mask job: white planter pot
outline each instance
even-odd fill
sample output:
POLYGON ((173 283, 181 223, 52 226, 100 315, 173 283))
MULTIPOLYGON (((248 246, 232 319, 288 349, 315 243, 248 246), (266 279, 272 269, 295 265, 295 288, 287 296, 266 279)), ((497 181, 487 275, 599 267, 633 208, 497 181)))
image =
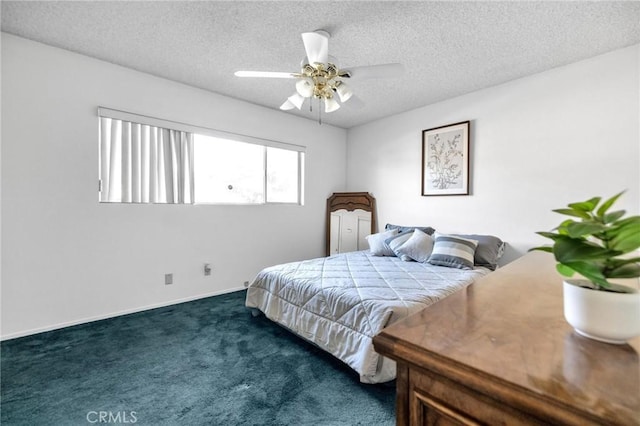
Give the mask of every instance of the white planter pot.
POLYGON ((640 290, 629 287, 613 284, 614 288, 625 293, 594 290, 590 282, 583 280, 565 280, 563 285, 564 307, 564 314, 567 321, 575 330, 579 334, 589 338, 604 342, 616 344, 624 344, 627 340, 640 335, 640 290))

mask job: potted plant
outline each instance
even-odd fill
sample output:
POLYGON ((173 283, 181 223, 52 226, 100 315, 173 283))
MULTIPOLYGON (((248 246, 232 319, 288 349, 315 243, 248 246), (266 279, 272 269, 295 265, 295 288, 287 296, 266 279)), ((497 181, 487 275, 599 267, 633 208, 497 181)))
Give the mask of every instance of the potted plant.
POLYGON ((558 272, 564 276, 570 277, 577 273, 585 278, 580 280, 563 280, 564 313, 566 319, 580 335, 605 342, 621 344, 633 337, 640 335, 640 292, 638 288, 611 282, 612 279, 640 278, 640 258, 637 252, 632 253, 640 248, 640 216, 625 216, 625 210, 609 211, 622 192, 603 202, 600 196, 585 201, 568 204, 568 208, 557 209, 552 211, 571 217, 562 222, 553 232, 538 232, 536 233, 553 241, 551 246, 536 247, 530 250, 539 250, 552 253, 556 259, 558 272))

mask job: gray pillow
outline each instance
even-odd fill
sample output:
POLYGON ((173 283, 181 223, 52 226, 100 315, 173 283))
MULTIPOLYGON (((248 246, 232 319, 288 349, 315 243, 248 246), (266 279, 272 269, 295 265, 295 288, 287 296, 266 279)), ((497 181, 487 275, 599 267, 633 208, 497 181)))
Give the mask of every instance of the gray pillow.
POLYGON ((431 227, 427 227, 405 226, 401 226, 387 223, 385 227, 386 230, 395 229, 397 229, 399 233, 412 232, 416 229, 418 229, 428 235, 432 235, 435 231, 435 229, 431 227))
POLYGON ((474 265, 474 256, 478 243, 477 241, 453 235, 436 234, 434 246, 431 254, 428 260, 428 263, 435 265, 461 269, 473 269, 474 265))
POLYGON ((478 266, 482 266, 492 270, 496 270, 498 261, 503 254, 505 243, 497 237, 489 235, 466 234, 468 235, 460 234, 454 234, 461 237, 478 241, 478 245, 474 255, 474 264, 478 266))

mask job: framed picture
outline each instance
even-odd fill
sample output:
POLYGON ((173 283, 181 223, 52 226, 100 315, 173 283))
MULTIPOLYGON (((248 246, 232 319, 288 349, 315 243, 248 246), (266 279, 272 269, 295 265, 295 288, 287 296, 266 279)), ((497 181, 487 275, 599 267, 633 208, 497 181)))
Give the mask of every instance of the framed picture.
POLYGON ((469 195, 469 144, 470 122, 466 121, 435 128, 423 130, 422 135, 422 196, 455 195, 469 195))

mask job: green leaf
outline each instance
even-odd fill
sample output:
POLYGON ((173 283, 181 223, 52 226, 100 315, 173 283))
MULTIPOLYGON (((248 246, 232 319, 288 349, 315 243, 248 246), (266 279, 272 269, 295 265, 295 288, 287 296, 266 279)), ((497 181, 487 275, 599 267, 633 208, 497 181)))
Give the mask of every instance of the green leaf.
POLYGON ((606 214, 602 219, 604 223, 609 224, 614 222, 621 218, 627 212, 624 210, 619 210, 621 211, 617 211, 606 214))
POLYGON ((606 273, 609 278, 633 278, 640 277, 640 264, 636 263, 628 263, 612 270, 606 273))
POLYGON ((565 209, 555 209, 551 211, 561 214, 570 216, 577 217, 584 219, 589 219, 592 217, 587 213, 579 210, 565 209))
POLYGON ((614 269, 623 265, 631 263, 640 263, 640 257, 637 257, 633 258, 617 258, 609 259, 607 263, 607 267, 614 269))
POLYGON ((599 208, 596 213, 598 217, 603 217, 607 211, 615 202, 625 191, 622 191, 604 202, 599 208))
POLYGON ((536 232, 536 234, 543 236, 543 237, 551 239, 555 241, 557 239, 563 236, 561 235, 549 232, 545 232, 543 231, 541 232, 536 232))
POLYGON ((605 230, 605 237, 609 240, 617 237, 620 233, 627 232, 629 229, 637 231, 640 227, 640 216, 633 216, 617 222, 615 224, 609 225, 609 229, 605 230))
POLYGON ((621 240, 615 239, 610 245, 611 248, 620 252, 620 254, 629 253, 640 248, 640 238, 636 237, 635 238, 619 239, 621 240))
POLYGON ((575 273, 575 271, 571 268, 563 264, 559 263, 556 266, 557 271, 562 275, 568 277, 572 277, 575 273))
POLYGON ((568 235, 573 238, 577 238, 582 237, 586 235, 590 235, 604 231, 607 229, 605 225, 594 222, 575 222, 567 226, 568 235))
POLYGON ((634 216, 631 216, 622 220, 617 223, 616 222, 616 226, 627 225, 633 223, 640 224, 640 216, 636 216, 638 215, 634 216))
POLYGON ((601 268, 597 265, 593 263, 589 262, 570 262, 568 263, 564 263, 564 266, 569 268, 573 270, 583 276, 590 281, 597 284, 606 287, 610 286, 602 272, 601 268))
POLYGON ((600 202, 601 198, 599 197, 595 197, 591 199, 583 202, 573 203, 572 203, 568 205, 571 209, 584 212, 591 212, 597 205, 600 202))
POLYGON ((618 232, 616 236, 609 242, 609 247, 612 249, 617 250, 623 253, 628 253, 637 249, 640 248, 640 226, 633 225, 626 227, 622 230, 618 232))
POLYGON ((534 251, 541 251, 551 253, 553 253, 553 248, 550 246, 538 246, 540 247, 535 247, 528 250, 529 252, 534 251))
POLYGON ((617 254, 610 250, 599 246, 583 239, 576 239, 565 237, 556 239, 553 249, 555 257, 558 262, 566 264, 570 262, 590 260, 604 260, 617 254))
POLYGON ((577 223, 583 223, 581 222, 576 222, 576 221, 572 219, 568 219, 564 221, 558 226, 554 230, 558 230, 558 234, 563 235, 569 235, 568 227, 572 224, 577 223))

